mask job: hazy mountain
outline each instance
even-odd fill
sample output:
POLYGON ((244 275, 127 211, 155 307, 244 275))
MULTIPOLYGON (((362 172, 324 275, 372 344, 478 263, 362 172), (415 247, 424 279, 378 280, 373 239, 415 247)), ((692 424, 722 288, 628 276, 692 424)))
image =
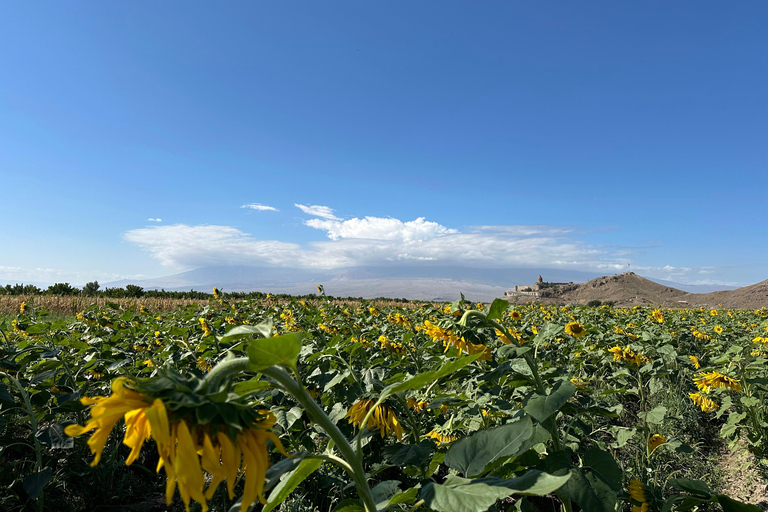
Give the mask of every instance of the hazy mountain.
POLYGON ((147 289, 164 289, 168 291, 185 291, 189 290, 210 291, 215 286, 225 291, 258 291, 275 293, 304 294, 314 293, 318 284, 323 284, 328 295, 372 298, 379 297, 390 297, 429 300, 453 300, 463 293, 473 300, 492 300, 518 284, 533 284, 539 275, 549 282, 583 282, 599 275, 594 273, 537 268, 497 269, 487 269, 452 266, 426 266, 397 266, 355 267, 326 270, 315 270, 269 267, 205 267, 169 276, 143 280, 122 280, 103 284, 101 288, 114 287, 123 287, 128 284, 135 284, 147 289))
POLYGON ((679 283, 676 282, 658 279, 652 279, 657 283, 691 293, 696 293, 701 294, 719 291, 734 290, 739 288, 735 286, 717 285, 695 285, 679 283))

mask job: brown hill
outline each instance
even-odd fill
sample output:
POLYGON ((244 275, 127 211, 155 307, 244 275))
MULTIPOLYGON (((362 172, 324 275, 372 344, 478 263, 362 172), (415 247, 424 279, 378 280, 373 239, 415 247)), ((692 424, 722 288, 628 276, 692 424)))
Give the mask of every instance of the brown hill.
MULTIPOLYGON (((535 301, 547 303, 572 303, 585 304, 591 301, 612 302, 615 306, 624 307, 639 305, 650 305, 662 307, 698 307, 746 309, 755 309, 768 306, 768 280, 752 285, 732 290, 701 294, 691 293, 657 283, 630 272, 616 275, 600 277, 582 284, 550 285, 545 282, 540 295, 535 301)), ((530 300, 530 296, 519 296, 517 301, 530 300)))
POLYGON ((610 301, 617 306, 652 305, 671 307, 684 305, 681 301, 690 302, 689 296, 695 295, 681 290, 659 284, 630 272, 616 275, 600 277, 579 285, 574 289, 563 293, 558 297, 561 301, 585 304, 591 300, 610 301))
POLYGON ((768 307, 768 279, 758 283, 733 290, 715 292, 703 294, 692 294, 696 305, 741 309, 756 309, 764 307, 768 307))

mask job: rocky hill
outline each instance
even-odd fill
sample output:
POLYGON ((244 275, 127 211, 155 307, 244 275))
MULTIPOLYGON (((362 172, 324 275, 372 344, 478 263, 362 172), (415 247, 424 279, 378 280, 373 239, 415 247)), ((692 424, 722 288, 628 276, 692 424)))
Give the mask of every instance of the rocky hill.
POLYGON ((696 303, 706 304, 711 307, 719 307, 743 309, 755 309, 763 307, 768 307, 768 279, 758 283, 733 290, 715 292, 703 294, 694 294, 696 303))
MULTIPOLYGON (((574 284, 545 286, 541 292, 542 296, 532 299, 538 302, 555 303, 586 304, 591 301, 609 302, 619 307, 629 307, 637 305, 650 305, 662 307, 704 307, 715 308, 719 307, 741 309, 755 309, 768 306, 768 280, 752 285, 732 290, 707 293, 691 293, 654 282, 630 272, 621 274, 600 277, 581 284, 574 284)), ((533 300, 528 296, 517 297, 519 302, 533 300)))

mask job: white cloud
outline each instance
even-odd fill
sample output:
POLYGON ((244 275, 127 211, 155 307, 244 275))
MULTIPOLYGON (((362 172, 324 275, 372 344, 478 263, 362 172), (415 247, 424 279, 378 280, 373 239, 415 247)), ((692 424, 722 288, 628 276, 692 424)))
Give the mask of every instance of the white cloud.
POLYGON ((306 214, 327 219, 332 220, 341 220, 332 213, 336 210, 326 206, 314 205, 307 206, 300 204, 294 204, 294 206, 302 210, 306 214))
POLYGON ((259 203, 252 203, 250 204, 242 205, 241 208, 247 208, 260 211, 280 211, 276 208, 271 206, 263 205, 259 203))
POLYGON ((147 220, 151 222, 162 222, 162 219, 158 218, 148 218, 147 220))
POLYGON ((437 223, 428 221, 421 217, 414 220, 405 222, 392 218, 366 217, 362 219, 355 218, 344 221, 311 219, 304 222, 307 226, 326 231, 329 238, 333 240, 356 238, 365 239, 388 240, 395 240, 404 242, 421 241, 449 234, 457 234, 457 230, 447 228, 437 223))
POLYGON ((316 219, 307 221, 308 225, 326 231, 330 240, 301 245, 273 240, 258 240, 233 227, 209 225, 195 226, 179 225, 157 226, 129 231, 123 237, 148 251, 164 265, 191 268, 213 265, 268 265, 313 268, 332 268, 361 265, 373 265, 394 262, 410 262, 428 261, 450 264, 485 266, 548 266, 578 269, 595 269, 607 263, 614 263, 606 252, 573 240, 564 240, 553 237, 518 237, 507 234, 462 233, 422 218, 406 222, 395 219, 370 218, 328 223, 316 219))
MULTIPOLYGON (((631 270, 648 277, 686 283, 690 283, 699 272, 713 270, 707 267, 643 266, 627 258, 624 248, 609 249, 588 244, 578 239, 579 229, 560 226, 483 226, 470 228, 471 232, 465 233, 422 218, 406 222, 393 218, 366 217, 349 219, 310 219, 303 222, 306 226, 323 231, 329 239, 302 244, 273 240, 260 240, 234 227, 215 225, 164 225, 132 230, 124 234, 125 239, 139 245, 164 265, 185 268, 226 265, 277 266, 325 269, 369 265, 413 264, 427 262, 440 265, 454 265, 498 268, 531 267, 557 268, 611 274, 631 270)), ((329 208, 312 206, 305 209, 333 216, 329 208)))

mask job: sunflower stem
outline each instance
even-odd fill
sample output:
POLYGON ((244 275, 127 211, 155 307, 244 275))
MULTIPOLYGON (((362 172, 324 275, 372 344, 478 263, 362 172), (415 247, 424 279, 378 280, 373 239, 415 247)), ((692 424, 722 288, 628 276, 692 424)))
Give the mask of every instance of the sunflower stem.
POLYGON ((216 364, 208 373, 203 380, 200 387, 207 390, 216 388, 224 378, 248 370, 249 361, 249 357, 237 357, 239 358, 225 359, 216 364))
POLYGON ((348 466, 347 470, 352 478, 367 512, 376 512, 376 506, 369 486, 366 479, 361 457, 355 452, 344 435, 325 413, 322 409, 306 391, 282 369, 273 366, 263 370, 263 374, 273 379, 298 401, 305 409, 310 418, 323 429, 335 443, 337 448, 348 466))

